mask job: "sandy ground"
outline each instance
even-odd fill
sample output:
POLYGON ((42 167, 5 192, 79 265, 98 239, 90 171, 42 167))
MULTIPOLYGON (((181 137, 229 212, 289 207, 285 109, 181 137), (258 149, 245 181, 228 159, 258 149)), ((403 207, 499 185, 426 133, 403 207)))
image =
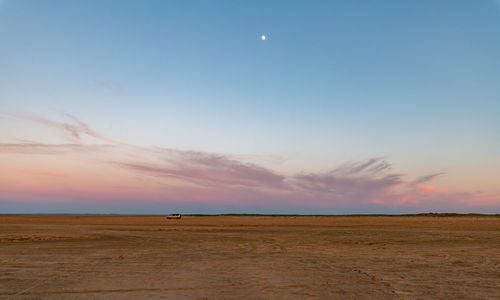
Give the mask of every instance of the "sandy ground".
POLYGON ((198 299, 500 299, 500 217, 229 217, 185 217, 181 220, 167 220, 161 216, 0 216, 0 298, 13 299, 75 298, 84 299, 135 299, 139 298, 198 299))

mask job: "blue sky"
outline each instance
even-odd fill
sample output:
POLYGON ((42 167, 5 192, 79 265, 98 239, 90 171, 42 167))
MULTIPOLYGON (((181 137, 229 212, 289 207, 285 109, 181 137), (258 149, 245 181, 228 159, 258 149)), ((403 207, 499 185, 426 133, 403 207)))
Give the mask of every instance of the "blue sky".
MULTIPOLYGON (((7 1, 0 3, 0 91, 1 117, 0 142, 33 141, 47 143, 64 143, 60 136, 45 128, 13 116, 36 116, 63 122, 65 112, 73 115, 104 136, 142 147, 155 147, 220 154, 263 167, 285 176, 298 173, 326 173, 344 163, 382 157, 391 163, 393 172, 406 175, 405 183, 425 174, 444 173, 435 180, 444 193, 486 193, 489 199, 498 199, 500 158, 500 7, 497 1, 110 1, 7 1), (269 38, 260 40, 262 33, 269 38)), ((23 155, 15 169, 23 168, 27 158, 23 155)))

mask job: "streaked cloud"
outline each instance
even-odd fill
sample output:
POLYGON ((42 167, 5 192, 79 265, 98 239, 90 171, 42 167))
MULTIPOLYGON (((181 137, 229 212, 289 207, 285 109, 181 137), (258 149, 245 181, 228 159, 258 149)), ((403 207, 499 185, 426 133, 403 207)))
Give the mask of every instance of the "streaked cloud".
POLYGON ((421 191, 430 192, 435 192, 437 190, 434 186, 430 185, 419 185, 418 187, 421 191))
POLYGON ((431 181, 437 177, 442 175, 445 173, 441 172, 439 173, 435 173, 419 177, 409 183, 409 186, 417 186, 431 181))
POLYGON ((95 84, 109 91, 114 92, 119 92, 123 91, 123 85, 120 83, 115 81, 107 80, 94 80, 95 84))
MULTIPOLYGON (((47 144, 28 141, 20 141, 12 143, 0 143, 0 154, 41 154, 56 155, 66 153, 100 153, 94 163, 100 162, 99 168, 111 168, 132 174, 143 182, 149 182, 155 186, 166 186, 168 190, 158 190, 150 195, 156 199, 163 194, 190 199, 213 201, 252 201, 251 199, 266 199, 282 205, 289 203, 308 205, 359 207, 365 205, 377 205, 383 207, 432 207, 445 202, 463 203, 468 199, 480 199, 479 195, 460 195, 443 191, 430 183, 445 173, 437 172, 427 174, 408 181, 404 179, 407 175, 391 171, 391 165, 385 158, 377 157, 364 160, 344 163, 327 172, 303 172, 286 175, 254 163, 249 163, 228 154, 210 153, 199 151, 186 151, 175 149, 137 146, 112 139, 91 129, 89 125, 71 114, 64 114, 67 121, 63 122, 53 121, 42 117, 24 116, 18 118, 56 129, 69 141, 64 144, 47 144), (90 136, 100 144, 87 143, 90 136)), ((28 168, 23 170, 24 174, 60 177, 68 177, 69 174, 28 168)))
POLYGON ((164 162, 155 164, 143 162, 112 162, 116 165, 145 174, 156 176, 169 177, 175 177, 201 184, 210 184, 235 185, 259 187, 269 187, 284 188, 284 181, 285 177, 263 167, 253 164, 240 162, 225 155, 186 151, 182 151, 166 149, 160 152, 160 156, 164 162))
POLYGON ((63 122, 50 120, 42 117, 36 116, 15 115, 16 118, 30 121, 53 128, 59 130, 62 134, 65 137, 72 142, 77 143, 84 143, 83 138, 85 136, 91 137, 106 143, 117 144, 121 145, 125 143, 120 142, 106 137, 91 129, 87 124, 76 117, 68 113, 62 113, 68 120, 67 122, 63 122))
POLYGON ((110 145, 97 145, 67 144, 49 144, 32 142, 28 142, 6 143, 0 143, 0 153, 7 154, 49 154, 53 155, 71 152, 81 152, 98 151, 102 151, 111 147, 110 145))
POLYGON ((22 170, 20 171, 26 174, 35 175, 49 176, 54 177, 62 177, 66 178, 69 177, 69 174, 62 173, 49 171, 39 170, 22 170))
POLYGON ((369 201, 374 197, 384 196, 394 186, 401 184, 403 175, 387 173, 390 166, 386 161, 381 158, 374 158, 364 161, 344 164, 337 168, 329 172, 323 173, 304 173, 293 176, 294 184, 301 189, 310 193, 319 194, 323 197, 327 197, 334 201, 360 201, 364 202, 369 201))

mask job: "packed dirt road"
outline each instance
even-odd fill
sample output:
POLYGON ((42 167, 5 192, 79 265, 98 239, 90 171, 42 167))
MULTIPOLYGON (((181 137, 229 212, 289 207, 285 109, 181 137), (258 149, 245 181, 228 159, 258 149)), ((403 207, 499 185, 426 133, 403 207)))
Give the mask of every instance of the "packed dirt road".
POLYGON ((0 215, 0 298, 9 299, 137 299, 141 298, 192 299, 483 299, 500 299, 500 217, 296 217, 224 216, 184 217, 180 220, 166 220, 164 216, 9 215, 0 215))

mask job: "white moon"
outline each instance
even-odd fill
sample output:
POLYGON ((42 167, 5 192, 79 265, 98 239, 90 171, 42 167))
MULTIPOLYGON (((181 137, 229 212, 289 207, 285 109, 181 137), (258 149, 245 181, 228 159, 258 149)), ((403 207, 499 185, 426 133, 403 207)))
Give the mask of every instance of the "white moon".
POLYGON ((266 36, 264 35, 262 35, 261 38, 264 42, 266 40, 266 36))

